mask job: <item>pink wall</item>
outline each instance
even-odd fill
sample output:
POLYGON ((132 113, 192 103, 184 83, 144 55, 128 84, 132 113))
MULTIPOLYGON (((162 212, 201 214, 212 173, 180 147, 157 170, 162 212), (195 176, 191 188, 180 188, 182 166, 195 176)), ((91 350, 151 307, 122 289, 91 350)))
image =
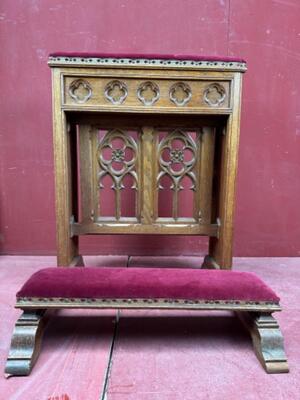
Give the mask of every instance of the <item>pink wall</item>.
MULTIPOLYGON (((51 120, 51 92, 50 71, 46 63, 48 53, 55 51, 82 51, 204 54, 241 56, 248 61, 248 71, 245 76, 244 87, 236 219, 235 256, 300 256, 300 29, 300 4, 299 0, 111 0, 64 0, 2 0, 0 6, 1 72, 1 157, 0 240, 1 252, 13 254, 52 254, 55 250, 53 167, 51 120)), ((199 238, 97 237, 88 243, 83 239, 83 252, 95 253, 158 254, 195 254, 204 250, 203 242, 199 238)))

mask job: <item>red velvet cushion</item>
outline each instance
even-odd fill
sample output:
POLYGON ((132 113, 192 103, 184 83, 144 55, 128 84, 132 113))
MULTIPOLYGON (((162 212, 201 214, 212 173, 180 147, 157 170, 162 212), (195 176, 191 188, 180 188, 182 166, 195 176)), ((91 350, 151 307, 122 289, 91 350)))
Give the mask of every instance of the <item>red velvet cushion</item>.
POLYGON ((56 52, 48 55, 51 57, 66 57, 70 58, 74 57, 87 58, 119 58, 146 59, 179 60, 204 61, 214 61, 235 62, 244 63, 245 61, 241 58, 236 57, 220 56, 191 55, 159 54, 141 54, 129 53, 125 54, 115 53, 94 53, 66 52, 56 52))
POLYGON ((114 299, 138 298, 145 299, 149 298, 203 300, 230 300, 267 301, 278 302, 279 298, 269 287, 254 274, 246 272, 214 270, 148 268, 113 268, 72 267, 68 268, 45 268, 32 275, 17 294, 17 297, 41 297, 46 298, 50 297, 69 298, 99 298, 114 299))

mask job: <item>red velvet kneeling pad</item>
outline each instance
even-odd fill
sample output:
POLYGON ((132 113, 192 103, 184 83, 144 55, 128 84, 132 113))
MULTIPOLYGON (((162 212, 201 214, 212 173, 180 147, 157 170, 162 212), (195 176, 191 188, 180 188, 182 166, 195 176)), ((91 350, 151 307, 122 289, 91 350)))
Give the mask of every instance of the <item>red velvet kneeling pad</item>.
POLYGON ((45 298, 61 298, 134 299, 176 299, 199 300, 229 300, 252 301, 268 301, 278 303, 280 299, 275 292, 253 273, 221 270, 154 268, 132 268, 74 267, 58 268, 53 267, 40 270, 32 275, 17 294, 17 298, 30 298, 34 297, 45 298))

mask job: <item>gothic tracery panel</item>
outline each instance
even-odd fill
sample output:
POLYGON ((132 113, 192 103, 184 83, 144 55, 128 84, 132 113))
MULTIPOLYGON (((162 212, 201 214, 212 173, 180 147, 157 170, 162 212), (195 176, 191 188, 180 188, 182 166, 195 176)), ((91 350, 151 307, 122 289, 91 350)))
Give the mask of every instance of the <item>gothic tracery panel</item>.
POLYGON ((173 229, 178 223, 183 229, 200 224, 211 224, 211 199, 213 174, 209 172, 213 167, 214 129, 209 127, 177 128, 173 122, 168 126, 156 127, 148 125, 131 126, 127 125, 123 126, 108 122, 109 129, 96 125, 91 127, 87 126, 80 131, 80 155, 81 195, 80 206, 81 214, 80 221, 87 226, 94 223, 119 229, 134 223, 135 229, 149 233, 153 230, 173 229), (151 224, 156 224, 155 228, 151 228, 151 224))
MULTIPOLYGON (((199 133, 194 132, 193 134, 180 129, 176 129, 166 133, 159 142, 157 155, 159 168, 157 177, 158 201, 160 204, 160 197, 168 198, 172 197, 172 206, 169 212, 162 208, 158 204, 158 217, 171 217, 176 221, 180 216, 180 207, 179 202, 180 196, 180 192, 189 190, 193 192, 197 191, 197 182, 195 169, 198 159, 198 145, 197 145, 199 133)), ((184 215, 188 218, 189 212, 184 215)))
POLYGON ((137 213, 137 205, 138 176, 137 168, 138 152, 138 144, 137 140, 132 133, 118 129, 114 129, 105 132, 100 138, 97 150, 97 159, 99 168, 98 177, 98 186, 100 190, 100 216, 103 216, 102 208, 105 207, 104 203, 108 204, 110 209, 114 208, 114 215, 109 216, 113 219, 120 220, 122 216, 129 216, 124 214, 125 207, 123 203, 127 202, 134 205, 134 209, 130 216, 136 217, 137 213), (110 204, 111 200, 108 194, 110 188, 114 193, 114 207, 110 204), (126 192, 126 196, 122 196, 122 192, 126 192), (110 182, 110 187, 104 182, 110 182))

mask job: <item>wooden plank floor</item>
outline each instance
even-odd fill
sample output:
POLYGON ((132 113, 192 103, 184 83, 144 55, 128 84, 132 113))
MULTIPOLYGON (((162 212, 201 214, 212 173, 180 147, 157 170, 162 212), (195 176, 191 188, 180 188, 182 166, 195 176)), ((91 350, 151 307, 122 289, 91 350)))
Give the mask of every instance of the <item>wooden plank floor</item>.
MULTIPOLYGON (((50 319, 44 338, 41 354, 35 367, 29 377, 13 377, 7 380, 0 376, 0 400, 185 400, 255 400, 259 399, 294 400, 299 399, 300 387, 300 258, 244 259, 235 259, 235 269, 254 271, 274 288, 282 298, 283 312, 275 314, 282 328, 291 370, 290 374, 268 375, 263 371, 254 354, 250 339, 238 321, 230 313, 137 311, 122 311, 116 324, 116 313, 112 311, 87 311, 77 310, 56 312, 50 319)), ((15 293, 27 277, 39 268, 54 265, 56 260, 52 257, 6 257, 0 257, 0 365, 3 370, 13 326, 20 312, 14 309, 15 293)), ((127 257, 85 257, 86 264, 93 266, 154 266, 198 267, 202 260, 196 257, 162 258, 159 263, 157 258, 152 257, 145 259, 132 257, 127 263, 127 257)))
MULTIPOLYGON (((263 258, 257 259, 235 259, 234 270, 254 271, 276 290, 282 299, 283 312, 274 314, 280 324, 285 340, 285 345, 290 367, 290 374, 269 375, 265 373, 255 356, 250 338, 243 328, 238 319, 229 313, 163 312, 151 311, 121 312, 115 343, 112 368, 107 393, 107 400, 266 400, 270 399, 283 400, 295 400, 300 398, 300 259, 263 258)), ((195 266, 198 260, 178 258, 176 266, 195 266)), ((153 258, 143 262, 145 266, 157 265, 158 261, 153 258)), ((131 265, 138 265, 142 260, 132 259, 131 265)))

